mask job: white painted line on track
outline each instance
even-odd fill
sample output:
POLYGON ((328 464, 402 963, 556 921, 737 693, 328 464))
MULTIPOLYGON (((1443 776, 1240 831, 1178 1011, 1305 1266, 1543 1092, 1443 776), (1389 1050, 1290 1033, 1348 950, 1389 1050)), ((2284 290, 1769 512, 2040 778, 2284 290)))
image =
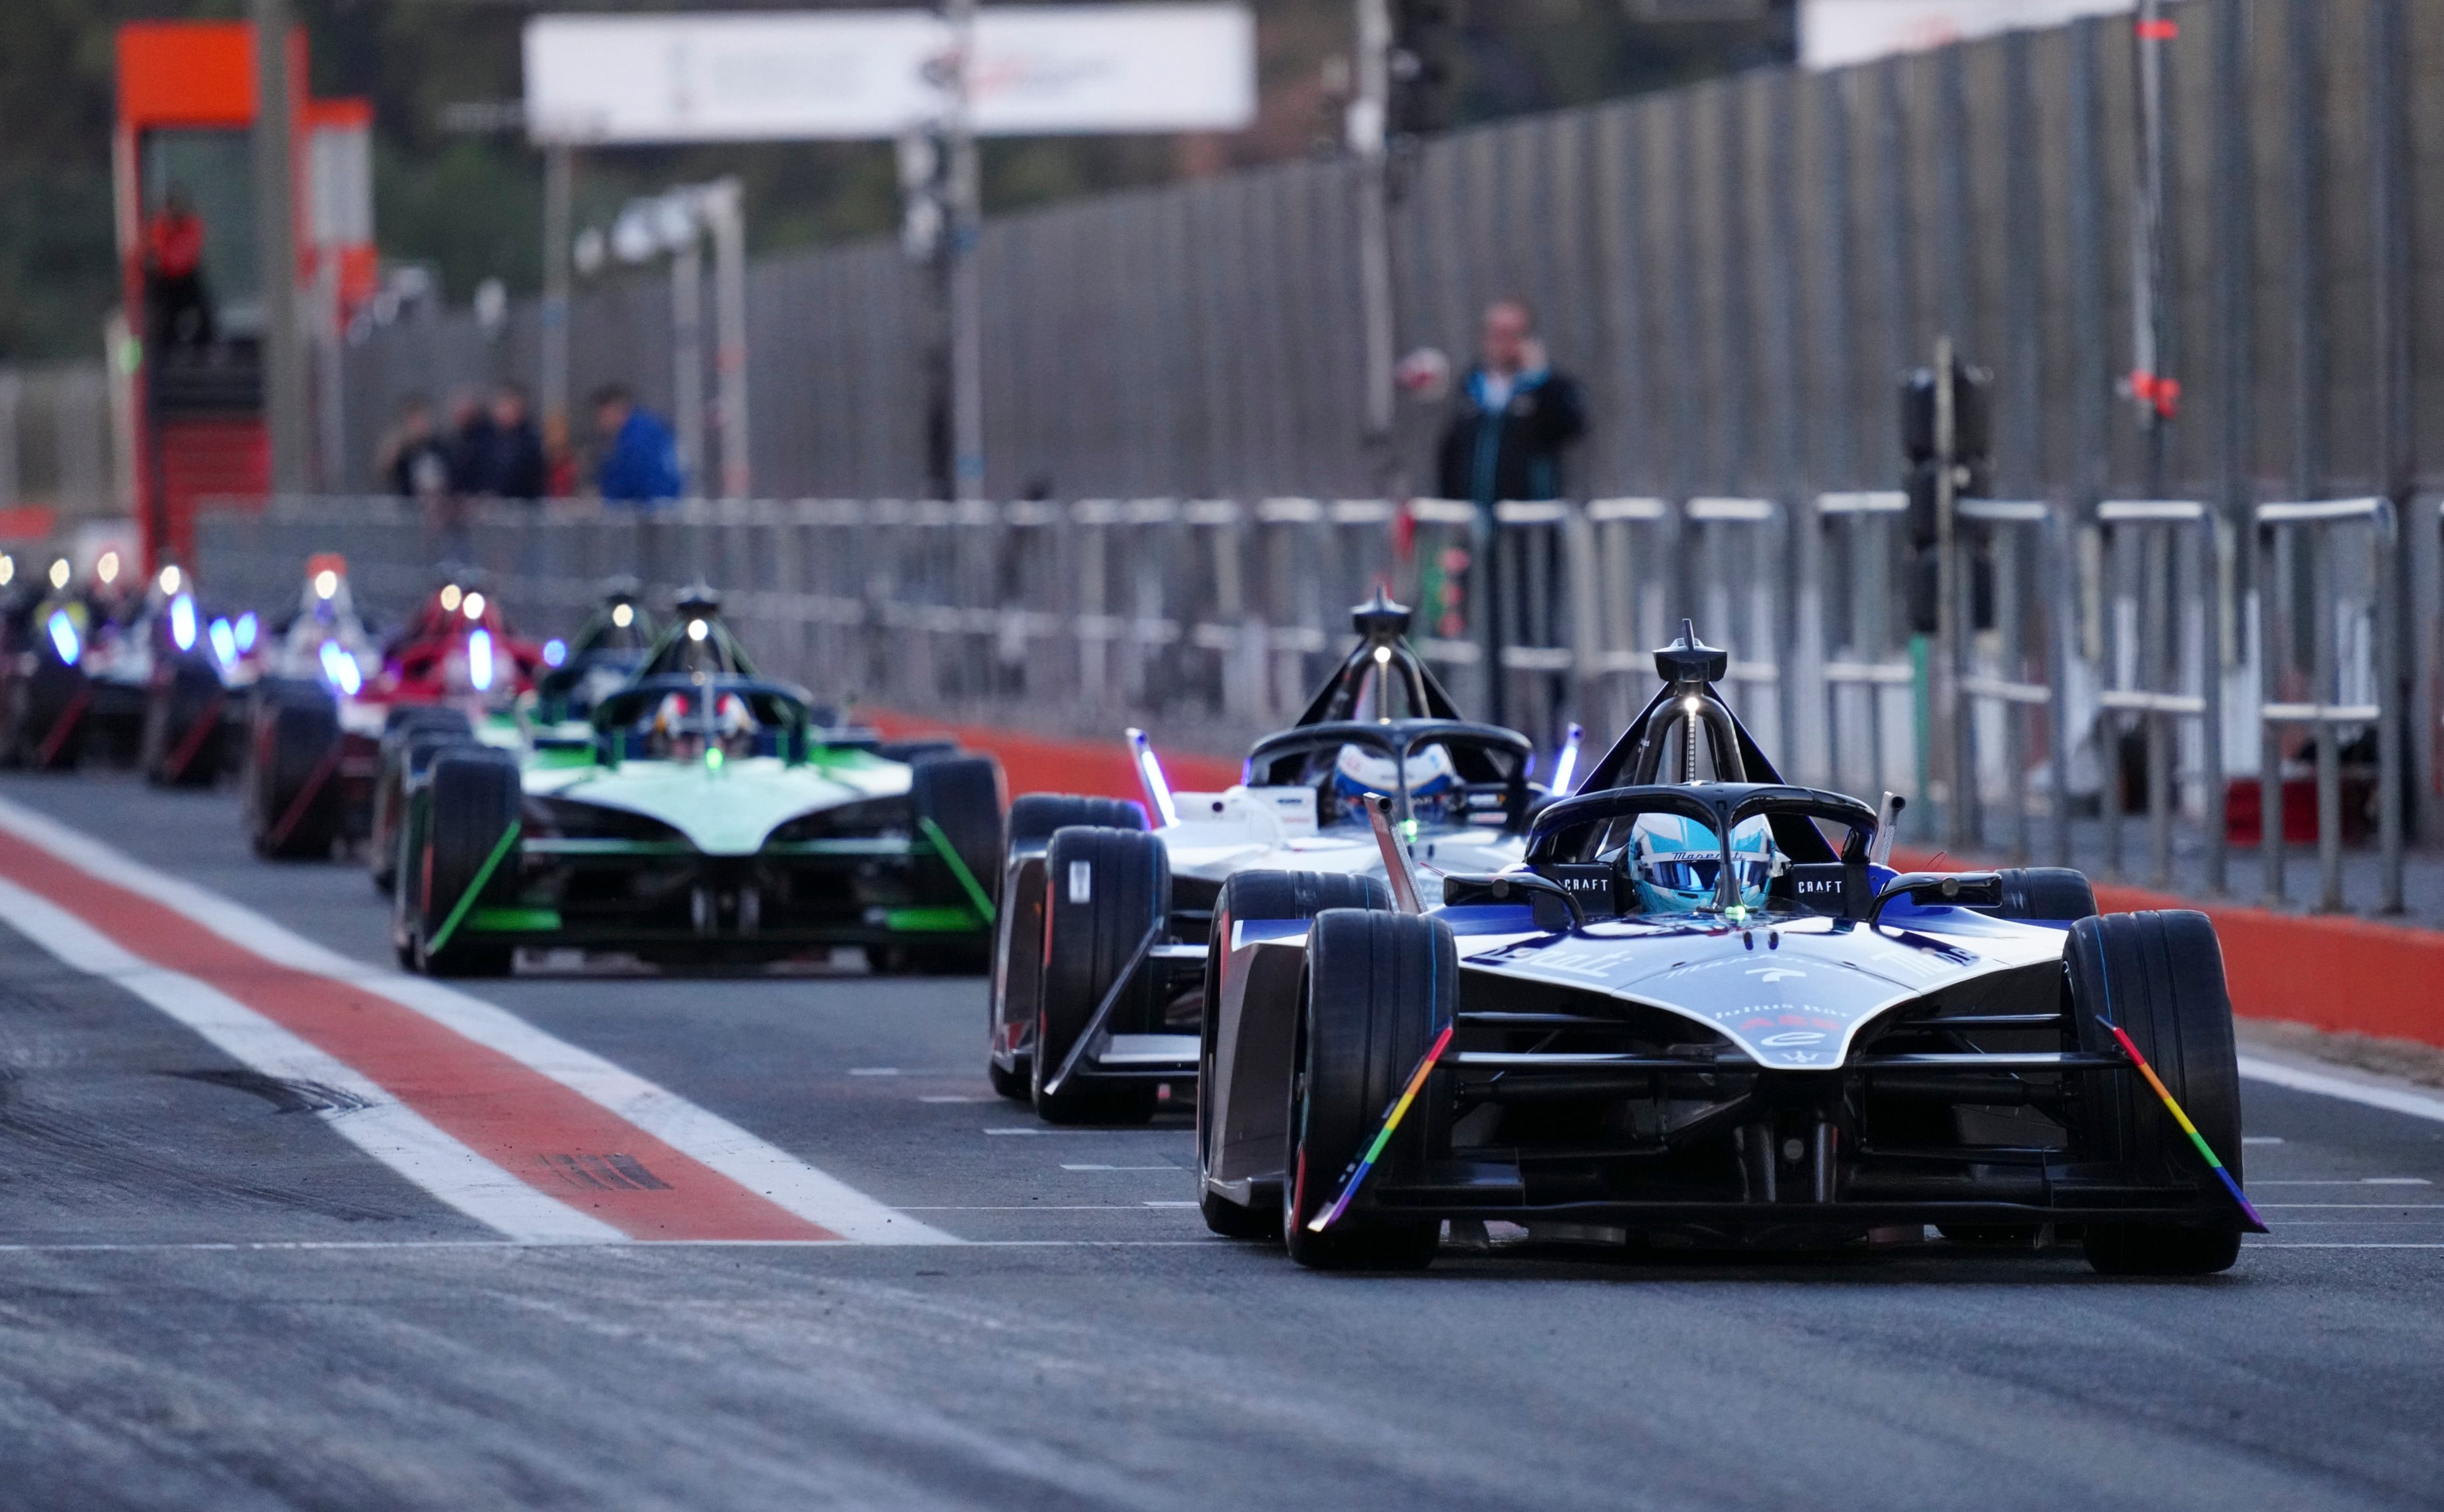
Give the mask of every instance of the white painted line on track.
POLYGON ((2444 1097, 2339 1076, 2245 1054, 2237 1059, 2242 1077, 2299 1091, 2309 1092, 2426 1119, 2444 1122, 2444 1097))
POLYGON ((2426 1187, 2434 1184, 2426 1178, 2409 1177, 2365 1177, 2361 1178, 2291 1179, 2254 1181, 2249 1184, 2251 1188, 2288 1187, 2358 1187, 2379 1186, 2426 1187))
POLYGON ((703 1108, 603 1059, 537 1028, 516 1015, 444 985, 366 964, 313 943, 227 897, 136 861, 97 839, 13 802, 0 799, 0 827, 81 870, 176 912, 235 946, 291 969, 342 980, 396 1003, 558 1083, 784 1210, 852 1242, 874 1244, 956 1244, 955 1238, 909 1218, 703 1108))
MULTIPOLYGON (((297 1251, 471 1250, 511 1251, 567 1249, 599 1252, 605 1247, 590 1241, 501 1240, 443 1241, 292 1241, 53 1244, 0 1244, 0 1254, 166 1253, 242 1253, 297 1251)), ((826 1240, 689 1239, 620 1246, 620 1253, 632 1256, 638 1249, 774 1249, 842 1254, 860 1247, 826 1240)), ((954 1247, 968 1249, 1019 1247, 1133 1248, 1138 1247, 1180 1247, 1232 1243, 1216 1236, 1187 1240, 1054 1239, 963 1241, 954 1247)))
POLYGON ((2261 1135, 2244 1135, 2242 1142, 2244 1146, 2280 1146, 2286 1142, 2282 1136, 2261 1135))
POLYGON ((137 957, 72 913, 4 877, 0 877, 0 913, 25 937, 73 969, 112 982, 201 1037, 236 1061, 270 1078, 318 1082, 351 1094, 368 1106, 317 1115, 341 1136, 439 1201, 513 1239, 530 1242, 621 1242, 622 1232, 529 1186, 437 1127, 362 1074, 213 986, 137 957))
POLYGON ((923 1104, 972 1104, 988 1102, 994 1099, 984 1096, 950 1095, 919 1096, 916 1100, 923 1104))
POLYGON ((1118 1165, 1091 1163, 1064 1163, 1061 1169, 1067 1171, 1099 1172, 1132 1172, 1157 1171, 1184 1173, 1185 1168, 1170 1164, 1123 1166, 1118 1165))

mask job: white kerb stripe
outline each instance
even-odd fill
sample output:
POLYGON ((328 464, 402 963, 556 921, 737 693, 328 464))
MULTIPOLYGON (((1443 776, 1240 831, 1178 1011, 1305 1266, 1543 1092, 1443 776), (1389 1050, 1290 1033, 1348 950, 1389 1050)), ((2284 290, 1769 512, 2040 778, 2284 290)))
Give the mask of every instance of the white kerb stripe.
POLYGON ((434 1197, 514 1241, 555 1243, 623 1242, 622 1232, 530 1187, 438 1128, 360 1073, 216 988, 187 975, 161 968, 131 953, 66 910, 6 878, 0 878, 0 910, 20 933, 71 968, 111 981, 188 1028, 237 1061, 269 1078, 315 1082, 347 1093, 368 1106, 322 1116, 334 1132, 434 1197))
POLYGON ((2379 1085, 2243 1054, 2239 1059, 2239 1073, 2245 1078, 2356 1102, 2363 1105, 2432 1120, 2444 1121, 2444 1097, 2379 1085))
POLYGON ((366 964, 315 944, 231 899, 142 864, 83 833, 10 801, 0 800, 0 826, 72 865, 180 913, 223 938, 283 966, 344 981, 401 1005, 549 1078, 781 1208, 855 1243, 904 1245, 954 1244, 955 1238, 886 1206, 745 1130, 581 1047, 564 1042, 501 1008, 439 983, 366 964))

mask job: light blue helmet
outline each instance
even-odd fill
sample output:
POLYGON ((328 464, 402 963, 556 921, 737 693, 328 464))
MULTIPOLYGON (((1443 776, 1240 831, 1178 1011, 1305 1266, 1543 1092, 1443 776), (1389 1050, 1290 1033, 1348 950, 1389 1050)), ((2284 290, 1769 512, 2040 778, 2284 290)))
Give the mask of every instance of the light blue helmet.
MULTIPOLYGON (((1643 911, 1649 913, 1690 913, 1716 909, 1722 851, 1714 830, 1702 821, 1673 814, 1644 814, 1635 821, 1630 849, 1632 877, 1643 911)), ((1733 829, 1731 847, 1738 904, 1751 908, 1762 906, 1773 870, 1774 850, 1768 821, 1761 817, 1743 821, 1733 829)))

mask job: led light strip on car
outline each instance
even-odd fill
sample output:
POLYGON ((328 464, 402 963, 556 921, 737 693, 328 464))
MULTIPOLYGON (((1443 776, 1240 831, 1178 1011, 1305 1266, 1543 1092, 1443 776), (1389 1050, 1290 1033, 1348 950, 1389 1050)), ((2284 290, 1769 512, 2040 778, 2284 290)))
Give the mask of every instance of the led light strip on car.
POLYGON ((1455 1031, 1455 1023, 1447 1024, 1414 1070, 1402 1093, 1389 1110, 1381 1129, 1331 1206, 1308 1223, 1310 1232, 1322 1233, 1343 1213, 1426 1082, 1429 1074, 1448 1047, 1455 1031))
POLYGON ((2244 1214, 2251 1231, 2261 1233, 2271 1231, 2240 1187, 2167 1088, 2128 1034, 2117 1023, 2100 1017, 2100 1023, 2112 1033, 2182 1130, 2190 1138, 2244 1214))

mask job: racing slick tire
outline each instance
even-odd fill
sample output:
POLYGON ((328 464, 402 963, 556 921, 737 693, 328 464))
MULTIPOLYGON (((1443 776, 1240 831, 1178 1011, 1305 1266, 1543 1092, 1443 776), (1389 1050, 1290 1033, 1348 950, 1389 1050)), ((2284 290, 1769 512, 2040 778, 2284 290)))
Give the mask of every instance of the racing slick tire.
POLYGON ((2087 877, 2076 869, 2053 867, 2006 868, 1997 873, 2002 884, 2003 904, 1990 912, 1996 916, 2024 921, 2070 922, 2096 916, 2099 912, 2094 890, 2087 877))
POLYGON ((75 770, 82 762, 90 722, 86 717, 94 691, 84 672, 45 655, 38 658, 29 673, 11 680, 8 713, 13 757, 17 765, 35 770, 75 770))
POLYGON ((422 719, 398 723, 383 737, 380 769, 372 798, 367 854, 369 870, 376 890, 387 896, 395 886, 400 857, 399 833, 409 783, 427 769, 432 760, 442 750, 480 747, 463 714, 454 710, 420 710, 449 716, 445 719, 422 719))
POLYGON ((1201 1211, 1210 1231, 1233 1239, 1272 1240, 1280 1238, 1281 1210, 1278 1201, 1243 1205, 1220 1194, 1212 1182, 1209 1142, 1212 1119, 1218 1100, 1217 1042, 1222 980, 1230 956, 1229 937, 1233 920, 1310 920, 1326 909, 1356 909, 1388 912, 1395 907, 1388 888, 1382 880, 1363 875, 1253 870, 1235 873, 1223 882, 1213 908, 1213 938, 1221 948, 1208 950, 1196 1105, 1195 1148, 1201 1211))
MULTIPOLYGON (((913 859, 916 896, 929 904, 975 907, 969 881, 983 894, 986 931, 990 931, 1000 882, 997 867, 1003 845, 1003 782, 999 764, 991 757, 937 756, 912 766, 910 799, 917 839, 932 841, 935 831, 949 843, 950 858, 927 844, 913 859)), ((933 941, 894 947, 889 952, 891 966, 933 975, 978 975, 991 968, 990 933, 977 936, 951 936, 933 941)))
MULTIPOLYGON (((2105 1022, 2120 1023, 2237 1183, 2241 1179, 2243 1152, 2240 1089, 2231 1014, 2220 948, 2211 920, 2199 912, 2168 910, 2104 915, 2073 924, 2065 957, 2080 1049, 2112 1054, 2120 1049, 2105 1022)), ((2242 1218, 2205 1170, 2195 1149, 2140 1075, 2133 1071, 2083 1072, 2079 1091, 2087 1159, 2119 1165, 2134 1184, 2172 1186, 2194 1182, 2221 1210, 2199 1224, 2089 1224, 2083 1240, 2087 1260, 2098 1272, 2116 1275, 2204 1275, 2228 1269, 2238 1258, 2242 1218)))
MULTIPOLYGON (((1135 831, 1147 829, 1145 810, 1137 802, 1110 798, 1041 793, 1022 795, 1011 802, 1005 825, 1005 845, 996 872, 1001 889, 989 978, 988 1045, 997 1044, 1003 1024, 1032 1020, 1029 1006, 1040 994, 1041 944, 1040 890, 1030 889, 1025 897, 1013 893, 1012 859, 1026 852, 1040 852, 1054 832, 1070 825, 1135 831), (1015 986, 1020 1006, 1012 1008, 1009 997, 1015 986)), ((1007 1068, 988 1050, 988 1078, 997 1094, 1018 1101, 1031 1101, 1030 1052, 1014 1050, 1007 1068)))
POLYGON ((425 832, 416 876, 405 880, 415 889, 413 906, 415 958, 417 968, 433 976, 498 976, 509 973, 514 948, 477 937, 468 925, 476 910, 514 894, 519 860, 512 832, 519 821, 523 793, 519 768, 512 757, 487 749, 437 755, 431 772, 425 832))
MULTIPOLYGON (((1042 982, 1029 1071, 1031 1100, 1038 1116, 1052 1124, 1143 1123, 1156 1112, 1159 1086, 1151 1080, 1065 1086, 1056 1093, 1046 1090, 1107 993, 1111 990, 1151 930, 1158 934, 1169 918, 1171 884, 1167 848, 1155 837, 1140 831, 1069 826, 1053 834, 1046 852, 1046 897, 1042 982)), ((1140 973, 1141 1003, 1118 1003, 1112 1023, 1126 1024, 1143 1022, 1157 1009, 1150 974, 1140 973)))
POLYGON ((251 729, 245 789, 247 828, 255 852, 268 858, 326 858, 340 835, 344 818, 343 791, 338 769, 343 740, 336 706, 327 695, 283 693, 259 704, 251 729))
MULTIPOLYGON (((1431 1263, 1439 1240, 1438 1220, 1386 1216, 1355 1205, 1323 1234, 1306 1225, 1334 1202, 1416 1066, 1456 1011, 1457 952, 1452 931, 1442 920, 1404 913, 1343 909, 1319 913, 1310 928, 1305 990, 1290 1077, 1287 1157, 1283 1198, 1283 1232, 1290 1257, 1303 1266, 1325 1269, 1416 1269, 1431 1263)), ((1430 1116, 1415 1107, 1383 1155, 1389 1165, 1423 1156, 1430 1116)))
POLYGON ((225 763, 225 710, 228 694, 219 677, 207 668, 182 662, 170 669, 168 676, 150 690, 141 738, 140 763, 147 781, 159 786, 210 786, 216 781, 225 763))
POLYGON ((1047 841, 1053 833, 1065 827, 1079 826, 1141 831, 1149 828, 1144 806, 1133 801, 1090 796, 1037 793, 1023 795, 1011 802, 1007 821, 1008 849, 1014 852, 1047 841))

